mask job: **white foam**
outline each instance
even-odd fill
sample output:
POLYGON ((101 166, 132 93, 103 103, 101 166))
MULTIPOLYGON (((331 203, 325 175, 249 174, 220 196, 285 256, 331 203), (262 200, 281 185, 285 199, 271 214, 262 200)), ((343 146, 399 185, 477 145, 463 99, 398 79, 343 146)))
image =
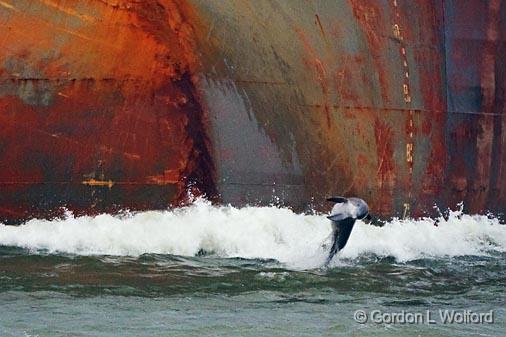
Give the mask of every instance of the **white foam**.
MULTIPOLYGON (((70 213, 66 219, 54 220, 32 220, 21 226, 10 226, 0 225, 0 245, 21 247, 35 250, 43 250, 83 255, 128 255, 135 256, 146 253, 170 254, 192 256, 202 249, 223 257, 233 257, 275 259, 293 268, 312 268, 322 266, 327 252, 322 247, 331 230, 330 223, 325 216, 297 214, 286 208, 270 207, 252 207, 236 208, 229 206, 213 206, 204 200, 197 200, 193 205, 172 211, 147 211, 123 217, 107 215, 75 217, 70 213)), ((345 249, 339 253, 333 263, 339 263, 339 259, 352 259, 371 253, 381 256, 392 256, 401 262, 424 257, 432 257, 487 254, 491 251, 506 252, 506 226, 499 224, 498 220, 476 215, 472 216, 452 212, 447 222, 443 218, 437 228, 432 219, 412 220, 393 220, 381 228, 368 225, 358 221, 345 249)))

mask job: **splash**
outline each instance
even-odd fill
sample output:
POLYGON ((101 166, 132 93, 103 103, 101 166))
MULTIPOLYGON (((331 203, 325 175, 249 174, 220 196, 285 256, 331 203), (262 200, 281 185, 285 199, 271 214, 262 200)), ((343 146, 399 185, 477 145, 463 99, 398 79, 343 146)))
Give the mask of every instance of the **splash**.
MULTIPOLYGON (((93 217, 87 216, 76 217, 69 213, 65 219, 47 220, 32 220, 20 226, 0 225, 0 245, 22 247, 36 252, 65 253, 84 255, 123 255, 136 256, 147 253, 193 256, 203 251, 222 257, 233 257, 267 259, 275 259, 289 267, 300 269, 320 267, 325 260, 329 243, 330 223, 325 216, 297 214, 287 208, 277 207, 250 207, 214 206, 200 198, 191 205, 179 209, 163 211, 152 211, 116 216, 105 214, 93 217)), ((408 261, 413 259, 468 255, 485 255, 493 251, 506 252, 506 226, 501 225, 497 219, 479 215, 469 215, 451 211, 447 220, 440 218, 438 226, 434 226, 434 219, 406 220, 395 219, 380 227, 373 227, 358 220, 346 247, 334 260, 334 265, 368 254, 383 256, 392 256, 399 261, 408 261)))

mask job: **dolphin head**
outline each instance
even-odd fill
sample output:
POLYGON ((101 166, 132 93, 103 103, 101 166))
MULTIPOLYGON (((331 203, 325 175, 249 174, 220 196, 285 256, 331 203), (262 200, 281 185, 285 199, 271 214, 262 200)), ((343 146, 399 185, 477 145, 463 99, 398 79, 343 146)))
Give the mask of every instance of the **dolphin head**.
POLYGON ((363 219, 369 217, 369 209, 367 203, 363 200, 359 198, 353 197, 349 198, 339 197, 333 197, 326 199, 336 203, 332 209, 331 214, 326 217, 333 221, 339 221, 347 218, 358 219, 363 219))
POLYGON ((363 219, 369 216, 369 208, 366 202, 362 199, 354 197, 348 199, 350 203, 352 203, 356 208, 356 218, 359 219, 363 219))

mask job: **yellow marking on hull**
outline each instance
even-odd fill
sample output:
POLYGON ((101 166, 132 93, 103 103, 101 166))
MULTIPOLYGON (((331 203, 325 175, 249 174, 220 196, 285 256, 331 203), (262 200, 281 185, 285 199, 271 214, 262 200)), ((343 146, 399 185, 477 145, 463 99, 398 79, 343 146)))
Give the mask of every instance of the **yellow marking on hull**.
POLYGON ((83 185, 86 185, 95 187, 95 186, 112 188, 112 187, 114 184, 115 183, 110 180, 106 181, 101 180, 89 179, 82 182, 83 185))

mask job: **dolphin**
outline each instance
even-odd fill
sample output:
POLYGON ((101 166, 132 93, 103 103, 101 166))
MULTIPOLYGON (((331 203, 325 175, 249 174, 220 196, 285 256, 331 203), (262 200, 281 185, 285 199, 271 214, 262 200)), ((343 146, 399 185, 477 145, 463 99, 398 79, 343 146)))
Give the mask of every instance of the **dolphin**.
POLYGON ((327 201, 335 202, 330 215, 326 217, 331 220, 332 224, 332 234, 331 234, 333 241, 329 255, 327 258, 325 265, 328 265, 337 252, 344 248, 349 238, 356 220, 359 219, 366 219, 370 220, 369 209, 367 203, 362 199, 354 197, 347 198, 341 197, 332 197, 327 199, 327 201))

